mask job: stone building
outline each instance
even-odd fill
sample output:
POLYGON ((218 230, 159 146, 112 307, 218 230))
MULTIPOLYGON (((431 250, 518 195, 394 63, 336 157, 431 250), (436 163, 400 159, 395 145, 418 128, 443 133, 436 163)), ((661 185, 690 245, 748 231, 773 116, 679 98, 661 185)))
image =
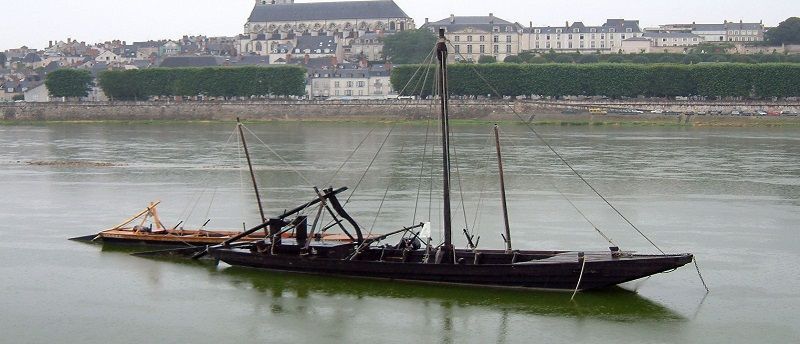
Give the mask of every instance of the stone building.
POLYGON ((415 28, 414 21, 393 0, 350 1, 315 3, 296 3, 292 0, 257 0, 244 29, 244 34, 239 36, 238 50, 240 54, 274 54, 277 46, 293 52, 297 45, 297 37, 310 36, 331 36, 345 58, 353 54, 351 47, 352 42, 361 36, 371 33, 390 34, 415 28))
POLYGON ((524 29, 523 50, 541 51, 572 52, 588 52, 615 53, 622 49, 622 42, 630 38, 637 38, 642 36, 642 31, 637 20, 613 19, 607 19, 606 23, 599 26, 586 26, 581 22, 567 23, 560 27, 535 27, 532 23, 524 29))
POLYGON ((723 23, 701 24, 696 23, 686 24, 671 24, 661 25, 657 28, 651 29, 647 31, 661 33, 670 32, 674 33, 679 32, 695 34, 703 38, 704 42, 752 42, 763 41, 765 29, 763 22, 755 23, 746 23, 742 21, 738 23, 725 21, 723 23))
POLYGON ((701 43, 705 42, 705 40, 702 36, 691 33, 683 32, 645 32, 642 37, 650 39, 653 47, 684 47, 695 46, 701 43))
POLYGON ((497 17, 490 12, 489 16, 452 16, 438 21, 430 22, 426 18, 426 22, 421 28, 438 34, 439 29, 445 29, 446 36, 453 46, 453 50, 450 56, 453 61, 478 61, 481 56, 491 56, 502 62, 506 57, 519 54, 520 51, 525 50, 523 44, 523 27, 518 23, 513 23, 497 17))

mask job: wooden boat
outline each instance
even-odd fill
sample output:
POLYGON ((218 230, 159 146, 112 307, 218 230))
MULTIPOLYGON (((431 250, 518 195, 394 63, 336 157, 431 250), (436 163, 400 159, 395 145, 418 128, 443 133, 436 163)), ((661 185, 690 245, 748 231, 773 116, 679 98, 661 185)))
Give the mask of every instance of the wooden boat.
MULTIPOLYGON (((133 245, 147 245, 169 247, 203 247, 221 244, 234 238, 240 242, 247 242, 264 239, 267 233, 258 234, 250 233, 241 237, 242 231, 230 230, 208 230, 204 229, 208 221, 199 229, 186 229, 179 227, 180 223, 171 229, 164 226, 158 214, 157 207, 160 201, 150 203, 146 209, 111 228, 95 234, 72 238, 70 240, 86 242, 111 243, 133 245), (130 225, 138 220, 138 225, 130 225), (145 226, 149 221, 149 225, 145 226)), ((262 222, 266 222, 263 208, 252 164, 240 121, 237 126, 247 161, 262 222)), ((317 235, 316 240, 343 242, 352 242, 355 238, 345 234, 336 234, 322 233, 317 235)), ((286 232, 282 236, 289 239, 294 233, 286 232)))
MULTIPOLYGON (((267 227, 270 235, 263 240, 238 244, 233 239, 194 256, 199 257, 206 254, 231 265, 305 273, 412 281, 500 287, 513 287, 578 291, 608 287, 675 269, 693 261, 693 255, 689 253, 648 255, 622 251, 617 246, 601 252, 514 250, 511 244, 511 235, 504 206, 506 223, 504 238, 506 245, 505 250, 467 249, 456 249, 452 242, 450 187, 450 131, 448 118, 447 63, 448 51, 444 31, 440 30, 436 51, 438 61, 437 78, 441 115, 443 198, 443 243, 435 247, 430 244, 430 224, 422 223, 373 238, 365 238, 357 224, 343 209, 336 198, 337 191, 328 189, 318 195, 321 205, 329 204, 356 234, 356 240, 348 243, 335 243, 306 240, 314 236, 316 222, 308 233, 307 219, 301 215, 289 222, 284 218, 269 219, 263 224, 243 233, 242 237, 267 227), (392 236, 401 236, 398 245, 380 244, 392 236), (281 234, 292 229, 297 234, 295 239, 282 239, 281 234)), ((498 144, 498 159, 502 184, 502 161, 498 144)))

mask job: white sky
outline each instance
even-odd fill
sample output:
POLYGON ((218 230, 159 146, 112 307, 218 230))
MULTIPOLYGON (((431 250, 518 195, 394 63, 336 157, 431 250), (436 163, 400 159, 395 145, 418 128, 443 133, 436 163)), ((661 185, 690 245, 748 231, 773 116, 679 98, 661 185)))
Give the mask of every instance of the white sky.
MULTIPOLYGON (((0 0, 0 51, 25 45, 34 48, 44 48, 49 40, 64 40, 72 38, 91 43, 119 39, 130 42, 166 38, 178 38, 185 34, 203 34, 211 36, 232 35, 240 34, 255 1, 251 0, 87 0, 76 1, 55 0, 0 0)), ((396 0, 399 6, 415 19, 418 26, 423 24, 425 16, 435 20, 443 19, 451 13, 458 15, 487 15, 491 12, 500 18, 526 25, 531 21, 536 25, 561 25, 566 21, 582 21, 588 25, 601 24, 607 18, 640 19, 642 26, 681 22, 720 22, 724 20, 756 22, 763 19, 765 25, 774 26, 788 17, 800 15, 800 0, 661 0, 657 1, 645 0, 579 0, 557 1, 515 0, 488 1, 474 0, 396 0)), ((296 2, 316 2, 313 0, 299 0, 296 2)))

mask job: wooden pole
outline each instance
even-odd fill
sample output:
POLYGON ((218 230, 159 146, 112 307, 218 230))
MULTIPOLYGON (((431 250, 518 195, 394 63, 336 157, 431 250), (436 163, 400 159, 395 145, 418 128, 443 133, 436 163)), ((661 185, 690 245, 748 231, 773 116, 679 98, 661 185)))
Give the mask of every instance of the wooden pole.
POLYGON ((447 77, 447 65, 448 51, 444 29, 439 29, 439 37, 436 48, 437 57, 439 62, 438 75, 438 88, 440 99, 441 126, 443 177, 443 213, 444 243, 443 250, 445 259, 441 262, 452 262, 449 253, 453 251, 452 238, 451 212, 450 195, 450 168, 449 145, 449 122, 448 113, 449 107, 448 100, 447 77))
POLYGON ((251 160, 242 127, 243 126, 238 117, 237 119, 237 125, 240 136, 247 161, 256 198, 262 222, 266 222, 266 218, 264 212, 258 188, 251 160))
POLYGON ((494 130, 496 145, 496 151, 499 171, 499 175, 501 191, 501 195, 503 215, 504 219, 505 231, 506 253, 510 253, 512 250, 511 238, 509 222, 508 215, 506 194, 504 178, 504 172, 501 153, 499 134, 499 129, 497 125, 494 125, 494 130))

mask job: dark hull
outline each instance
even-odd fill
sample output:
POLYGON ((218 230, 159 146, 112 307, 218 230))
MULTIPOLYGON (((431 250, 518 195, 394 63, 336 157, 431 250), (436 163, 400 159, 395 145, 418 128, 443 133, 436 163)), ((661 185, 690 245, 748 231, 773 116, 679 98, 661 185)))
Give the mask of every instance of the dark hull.
MULTIPOLYGON (((577 260, 577 252, 562 252, 547 258, 519 263, 491 264, 430 264, 415 262, 404 262, 349 260, 290 255, 274 255, 254 253, 240 249, 216 249, 211 251, 212 256, 231 265, 295 272, 384 279, 487 286, 566 290, 574 290, 577 286, 582 264, 577 260)), ((588 254, 579 290, 598 289, 612 286, 678 268, 692 261, 692 254, 670 255, 630 255, 614 259, 610 253, 588 254)), ((497 251, 487 251, 489 255, 497 251)))

